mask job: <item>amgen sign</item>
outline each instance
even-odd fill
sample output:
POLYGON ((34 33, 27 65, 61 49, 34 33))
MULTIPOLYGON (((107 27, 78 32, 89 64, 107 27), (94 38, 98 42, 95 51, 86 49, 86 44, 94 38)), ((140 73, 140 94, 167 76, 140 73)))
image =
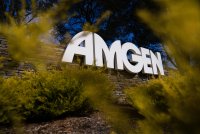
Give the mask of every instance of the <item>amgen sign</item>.
POLYGON ((110 47, 107 46, 105 42, 98 34, 86 31, 82 31, 74 36, 68 45, 64 53, 62 60, 63 62, 67 62, 72 63, 75 55, 79 55, 84 56, 86 65, 95 65, 99 67, 103 67, 104 64, 107 68, 108 68, 120 70, 126 70, 129 72, 134 73, 138 73, 141 71, 146 74, 151 74, 158 75, 159 73, 164 76, 164 71, 161 56, 162 55, 158 52, 154 53, 150 50, 142 47, 138 48, 135 44, 128 42, 121 45, 121 41, 120 40, 114 41, 110 47), (128 57, 128 52, 131 52, 130 57, 129 59, 128 57))

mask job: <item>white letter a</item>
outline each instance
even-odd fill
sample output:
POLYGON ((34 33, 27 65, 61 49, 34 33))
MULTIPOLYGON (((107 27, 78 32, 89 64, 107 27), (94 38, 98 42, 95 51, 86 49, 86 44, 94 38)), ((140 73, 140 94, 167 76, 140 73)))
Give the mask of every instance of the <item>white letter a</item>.
POLYGON ((70 42, 67 47, 64 53, 64 55, 62 61, 65 62, 70 62, 70 64, 73 60, 75 54, 78 55, 86 56, 85 57, 85 64, 88 65, 93 65, 94 60, 93 49, 93 34, 92 32, 84 31, 82 32, 81 32, 75 35, 70 42), (81 46, 81 43, 84 43, 84 46, 81 46))

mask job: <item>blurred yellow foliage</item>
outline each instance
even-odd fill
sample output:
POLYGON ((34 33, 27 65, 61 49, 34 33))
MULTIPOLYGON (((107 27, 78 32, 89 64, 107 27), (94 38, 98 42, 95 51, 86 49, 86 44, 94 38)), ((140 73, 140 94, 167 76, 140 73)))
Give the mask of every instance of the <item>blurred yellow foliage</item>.
POLYGON ((38 15, 39 21, 35 23, 26 24, 22 23, 19 24, 15 23, 15 20, 11 18, 10 19, 11 24, 1 24, 0 27, 0 33, 7 38, 9 54, 15 59, 19 61, 22 60, 44 61, 44 59, 48 59, 48 56, 53 57, 55 58, 54 53, 55 49, 55 45, 52 44, 48 42, 46 42, 41 38, 49 38, 48 35, 52 27, 52 22, 48 15, 47 14, 39 16, 38 15))
POLYGON ((162 77, 149 81, 145 84, 137 87, 128 89, 126 92, 129 97, 130 103, 138 109, 140 114, 142 114, 145 118, 142 120, 138 121, 139 129, 145 134, 160 134, 164 133, 185 134, 196 134, 200 133, 199 125, 200 123, 199 112, 200 114, 200 108, 197 106, 200 102, 200 81, 199 77, 200 71, 200 47, 199 43, 200 33, 200 3, 195 0, 184 0, 180 1, 166 0, 161 1, 155 1, 164 6, 166 8, 160 13, 154 14, 149 11, 145 10, 139 11, 138 14, 157 34, 157 35, 163 39, 163 44, 167 52, 174 60, 177 66, 177 70, 173 70, 169 72, 168 76, 162 77))
POLYGON ((198 64, 200 57, 199 53, 200 49, 199 41, 200 35, 200 10, 198 1, 194 0, 189 0, 191 1, 185 0, 179 1, 167 0, 163 0, 159 2, 159 3, 165 6, 165 11, 158 15, 152 14, 149 12, 145 10, 139 11, 138 14, 158 35, 160 37, 163 39, 163 43, 169 55, 174 58, 179 68, 183 69, 188 67, 191 66, 191 62, 198 64))

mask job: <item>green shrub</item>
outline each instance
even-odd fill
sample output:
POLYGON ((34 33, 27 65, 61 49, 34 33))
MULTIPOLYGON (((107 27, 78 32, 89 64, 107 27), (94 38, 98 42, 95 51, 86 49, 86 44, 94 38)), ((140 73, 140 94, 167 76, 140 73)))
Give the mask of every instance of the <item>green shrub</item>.
MULTIPOLYGON (((16 110, 17 109, 19 108, 19 105, 17 97, 16 97, 14 92, 12 92, 14 91, 9 89, 11 89, 10 86, 11 88, 11 83, 7 82, 6 84, 5 81, 5 80, 1 78, 0 79, 0 124, 4 124, 11 123, 11 122, 17 124, 21 118, 21 116, 18 116, 16 110)), ((17 83, 15 82, 17 81, 13 81, 12 85, 14 86, 12 87, 15 87, 17 83)))
POLYGON ((85 114, 91 110, 91 106, 90 106, 88 98, 83 94, 84 85, 83 80, 77 78, 72 76, 76 74, 71 74, 67 71, 46 71, 34 73, 30 72, 25 73, 21 78, 17 77, 12 77, 5 79, 1 79, 0 100, 0 123, 8 123, 13 122, 14 118, 11 117, 19 117, 19 119, 31 120, 32 121, 43 120, 47 120, 59 117, 59 116, 76 114, 77 115, 85 114))
POLYGON ((53 71, 49 72, 45 72, 33 74, 34 73, 28 74, 21 79, 23 84, 20 86, 18 91, 20 92, 24 91, 22 96, 18 97, 23 99, 21 100, 22 104, 22 107, 21 107, 23 115, 29 120, 35 120, 39 119, 46 120, 61 116, 67 114, 84 114, 88 109, 89 105, 88 100, 83 94, 83 86, 81 81, 72 77, 73 76, 68 76, 66 73, 57 71, 53 71), (24 95, 28 97, 24 100, 23 95, 24 95), (29 90, 27 92, 27 88, 28 86, 29 90), (23 85, 24 87, 21 86, 23 85))
POLYGON ((86 68, 62 68, 62 71, 54 71, 56 70, 48 71, 40 71, 35 73, 33 72, 27 72, 20 77, 10 77, 6 79, 1 79, 0 87, 1 87, 0 92, 5 92, 6 96, 0 94, 0 96, 6 97, 5 100, 0 100, 1 105, 7 102, 6 106, 0 107, 0 124, 11 123, 16 123, 12 125, 16 126, 15 124, 20 124, 20 121, 43 121, 51 119, 55 119, 61 117, 75 115, 75 116, 80 115, 86 114, 95 110, 98 110, 104 113, 106 118, 108 122, 112 123, 113 128, 120 132, 123 131, 130 130, 128 129, 124 130, 120 129, 126 125, 126 128, 130 127, 129 121, 127 123, 128 118, 122 112, 113 102, 112 92, 114 87, 112 83, 108 80, 107 76, 103 74, 101 69, 93 68, 94 67, 85 69, 86 68))
POLYGON ((20 120, 33 121, 43 121, 58 118, 64 116, 81 115, 86 114, 94 109, 99 109, 105 112, 108 108, 110 103, 107 101, 111 100, 111 92, 113 89, 113 85, 108 80, 106 76, 96 69, 92 68, 87 69, 77 68, 66 68, 61 71, 53 70, 49 71, 29 72, 25 72, 25 74, 20 77, 14 76, 7 78, 1 78, 0 81, 0 124, 15 123, 22 121, 20 120))

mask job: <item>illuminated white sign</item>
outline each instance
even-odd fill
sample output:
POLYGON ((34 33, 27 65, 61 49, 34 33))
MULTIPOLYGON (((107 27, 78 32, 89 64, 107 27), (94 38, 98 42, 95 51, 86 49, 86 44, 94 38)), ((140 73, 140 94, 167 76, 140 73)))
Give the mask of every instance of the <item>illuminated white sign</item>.
POLYGON ((63 62, 67 62, 72 63, 75 55, 79 55, 84 56, 86 65, 95 65, 99 67, 103 67, 104 64, 107 68, 108 68, 120 70, 126 70, 129 72, 134 73, 138 73, 143 70, 143 73, 150 74, 158 75, 159 73, 164 76, 164 71, 162 63, 161 54, 158 52, 154 53, 150 50, 142 47, 138 48, 135 44, 128 42, 122 45, 120 40, 114 41, 110 47, 107 46, 105 42, 98 34, 86 31, 82 31, 74 36, 68 45, 64 53, 64 55, 62 59, 63 62), (131 52, 130 59, 126 56, 128 56, 128 52, 131 52))

